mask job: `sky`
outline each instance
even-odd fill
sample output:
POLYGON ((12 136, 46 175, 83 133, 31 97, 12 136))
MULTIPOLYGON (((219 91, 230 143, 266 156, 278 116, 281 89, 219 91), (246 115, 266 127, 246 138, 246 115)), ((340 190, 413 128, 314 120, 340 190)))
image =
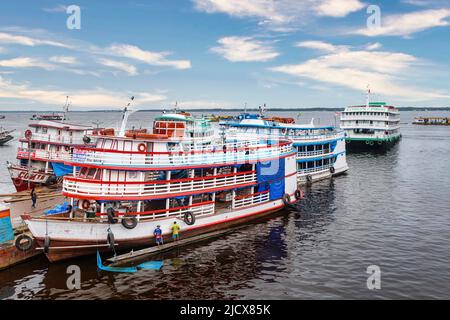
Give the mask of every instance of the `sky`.
POLYGON ((365 102, 365 92, 370 88, 373 100, 384 101, 397 106, 450 107, 450 0, 259 0, 172 0, 168 1, 136 0, 106 1, 39 1, 1 0, 0 5, 0 111, 14 110, 61 110, 68 95, 72 110, 121 109, 134 96, 133 106, 138 109, 172 108, 176 102, 179 108, 197 109, 257 107, 265 103, 268 108, 344 107, 365 102))

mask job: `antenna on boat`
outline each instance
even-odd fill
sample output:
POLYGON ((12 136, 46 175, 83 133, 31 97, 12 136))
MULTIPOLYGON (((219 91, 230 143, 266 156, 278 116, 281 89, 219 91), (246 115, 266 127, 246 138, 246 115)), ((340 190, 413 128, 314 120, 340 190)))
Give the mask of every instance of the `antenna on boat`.
POLYGON ((69 100, 70 97, 68 96, 66 96, 66 100, 65 104, 63 108, 63 120, 68 120, 67 114, 69 111, 69 107, 71 103, 69 100))
POLYGON ((126 127, 129 115, 132 113, 129 109, 131 102, 132 101, 134 100, 134 96, 133 96, 129 99, 131 100, 124 109, 123 111, 121 127, 120 126, 119 136, 123 136, 125 135, 126 127))
POLYGON ((370 96, 371 92, 370 87, 371 86, 367 85, 367 89, 366 100, 366 107, 369 107, 370 105, 370 96))

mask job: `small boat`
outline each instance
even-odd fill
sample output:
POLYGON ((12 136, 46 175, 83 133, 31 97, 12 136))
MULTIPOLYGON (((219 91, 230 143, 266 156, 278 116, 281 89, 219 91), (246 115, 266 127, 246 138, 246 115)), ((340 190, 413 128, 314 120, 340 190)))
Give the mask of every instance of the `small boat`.
POLYGON ((4 115, 0 115, 0 119, 5 119, 5 116, 4 115))
POLYGON ((450 125, 450 117, 416 117, 412 123, 416 125, 441 125, 446 126, 450 125))
POLYGON ((388 105, 384 102, 370 102, 370 90, 368 90, 366 105, 350 106, 346 108, 341 114, 341 127, 346 133, 347 149, 368 149, 383 147, 389 147, 399 141, 401 137, 400 128, 400 114, 397 108, 388 105))
POLYGON ((4 145, 5 144, 13 139, 13 136, 11 134, 14 130, 7 131, 2 128, 0 128, 0 146, 4 145))
POLYGON ((64 116, 60 114, 54 113, 50 114, 43 114, 41 115, 35 114, 29 119, 35 121, 43 120, 56 121, 60 121, 64 120, 64 116))

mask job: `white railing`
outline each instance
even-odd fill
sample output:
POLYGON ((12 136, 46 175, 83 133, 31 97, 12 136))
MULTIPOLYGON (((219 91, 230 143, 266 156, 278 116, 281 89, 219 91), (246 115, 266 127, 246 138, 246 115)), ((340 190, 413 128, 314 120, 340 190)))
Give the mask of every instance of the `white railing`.
POLYGON ((33 132, 31 139, 34 140, 44 141, 57 143, 74 144, 80 144, 78 145, 84 144, 83 139, 82 137, 76 137, 65 135, 54 135, 39 133, 35 133, 33 132))
POLYGON ((186 193, 217 188, 232 188, 241 185, 246 185, 256 183, 257 179, 255 172, 249 173, 239 173, 216 177, 209 176, 200 178, 184 179, 180 182, 160 181, 152 181, 135 184, 123 183, 112 183, 91 181, 81 181, 75 178, 65 177, 63 184, 63 191, 71 196, 93 196, 101 198, 116 197, 136 197, 143 198, 155 196, 161 197, 173 194, 186 193))
MULTIPOLYGON (((152 219, 165 218, 169 217, 183 219, 186 212, 190 212, 196 217, 200 217, 202 216, 214 214, 215 210, 215 204, 213 203, 203 205, 199 206, 193 205, 195 206, 188 206, 179 208, 181 209, 174 208, 163 210, 157 210, 152 213, 150 212, 144 212, 140 213, 140 220, 152 219)), ((139 215, 139 213, 134 213, 134 215, 139 215)))
POLYGON ((252 195, 235 197, 234 204, 234 208, 244 207, 249 206, 260 203, 267 202, 270 200, 270 196, 269 192, 263 192, 265 193, 260 193, 252 195))
POLYGON ((297 158, 303 158, 316 156, 327 155, 329 155, 333 153, 328 149, 325 149, 321 150, 311 151, 301 152, 297 152, 297 158))
POLYGON ((227 149, 225 153, 222 149, 217 149, 213 151, 189 153, 190 152, 173 152, 166 154, 124 153, 116 153, 116 152, 85 149, 75 149, 72 157, 71 162, 77 164, 91 164, 107 166, 147 167, 164 167, 204 165, 204 164, 215 165, 234 163, 239 163, 279 157, 285 154, 292 152, 292 144, 288 143, 284 143, 279 145, 267 146, 256 148, 227 149))
POLYGON ((376 121, 400 121, 400 117, 396 117, 388 116, 387 114, 384 116, 371 116, 367 115, 353 116, 341 116, 340 120, 343 121, 369 120, 376 121))
POLYGON ((331 132, 319 134, 302 133, 297 135, 295 134, 260 134, 256 133, 236 132, 231 133, 227 134, 227 138, 235 137, 236 138, 246 139, 265 140, 269 139, 276 140, 287 140, 285 139, 291 140, 295 143, 296 142, 317 141, 326 140, 332 140, 341 138, 345 134, 341 131, 331 131, 331 132))
POLYGON ((287 138, 292 140, 294 143, 299 141, 301 142, 305 142, 309 140, 311 141, 324 140, 335 140, 344 137, 344 133, 345 132, 341 131, 339 132, 335 132, 326 134, 314 135, 310 135, 306 134, 301 136, 291 135, 287 136, 287 138))
POLYGON ((300 175, 306 175, 320 172, 328 170, 332 167, 333 167, 333 164, 329 164, 325 165, 312 168, 306 169, 300 169, 297 171, 298 175, 297 174, 298 178, 300 175))
POLYGON ((43 159, 49 161, 58 161, 62 162, 64 161, 68 161, 72 158, 71 157, 69 153, 63 152, 49 151, 40 149, 36 149, 20 148, 19 146, 18 150, 17 157, 23 159, 28 159, 29 157, 32 159, 43 159), (30 156, 29 154, 30 151, 30 156))

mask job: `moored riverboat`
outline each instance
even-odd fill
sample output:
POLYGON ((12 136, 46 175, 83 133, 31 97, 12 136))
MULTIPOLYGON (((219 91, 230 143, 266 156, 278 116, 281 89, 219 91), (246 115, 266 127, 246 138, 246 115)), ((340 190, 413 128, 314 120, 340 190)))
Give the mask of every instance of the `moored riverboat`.
POLYGON ((272 117, 268 118, 260 114, 254 114, 244 113, 238 116, 238 121, 223 123, 228 137, 239 137, 247 139, 266 139, 270 137, 278 139, 286 139, 293 142, 293 146, 296 150, 297 172, 298 184, 310 183, 346 172, 348 168, 346 157, 345 139, 344 132, 332 126, 319 126, 315 125, 313 120, 308 124, 296 124, 294 118, 272 117))
POLYGON ((370 89, 367 95, 367 100, 366 105, 352 106, 347 107, 341 114, 340 123, 341 128, 345 131, 347 146, 350 149, 364 149, 383 148, 390 147, 401 139, 400 126, 400 115, 398 109, 383 102, 370 102, 370 89))
POLYGON ((65 166, 64 161, 68 159, 71 153, 75 147, 87 145, 94 143, 84 137, 93 132, 93 128, 89 126, 70 124, 66 122, 42 120, 28 124, 30 128, 26 130, 23 137, 19 140, 21 144, 17 152, 18 163, 7 163, 10 176, 17 191, 21 191, 26 190, 34 186, 44 185, 48 186, 62 182, 62 176, 72 172, 71 167, 65 166))
POLYGON ((180 227, 182 237, 188 237, 241 224, 257 219, 291 205, 301 198, 301 192, 297 189, 295 152, 290 141, 269 139, 258 141, 241 140, 237 141, 215 140, 208 121, 197 121, 189 116, 181 114, 165 114, 155 119, 151 133, 125 131, 127 115, 125 116, 120 131, 107 136, 92 136, 97 145, 75 148, 66 164, 75 168, 72 175, 64 177, 63 194, 70 199, 71 207, 66 213, 49 216, 34 217, 22 216, 37 242, 51 262, 103 251, 113 251, 155 244, 153 232, 157 226, 161 227, 164 241, 171 241, 171 227, 176 221, 180 227))

